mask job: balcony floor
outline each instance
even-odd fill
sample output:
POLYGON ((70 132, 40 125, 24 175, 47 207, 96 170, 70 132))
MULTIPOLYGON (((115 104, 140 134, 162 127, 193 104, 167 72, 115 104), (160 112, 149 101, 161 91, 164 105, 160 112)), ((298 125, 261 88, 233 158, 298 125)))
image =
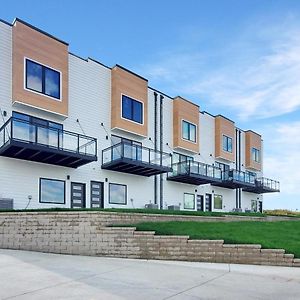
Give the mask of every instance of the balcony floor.
POLYGON ((167 180, 172 181, 179 182, 187 184, 196 185, 200 185, 217 183, 221 183, 221 179, 214 178, 202 175, 194 174, 180 174, 178 175, 172 176, 168 176, 167 180))
POLYGON ((58 149, 47 146, 34 143, 30 143, 14 140, 10 140, 0 148, 0 156, 2 156, 36 162, 67 167, 76 168, 91 162, 97 160, 97 156, 92 156, 81 154, 75 152, 58 149))
POLYGON ((254 186, 256 187, 251 187, 243 188, 243 191, 253 193, 259 194, 268 193, 280 192, 280 190, 274 189, 264 186, 254 186))
POLYGON ((104 169, 119 172, 126 173, 143 176, 149 177, 151 176, 169 172, 173 170, 169 167, 152 164, 146 163, 142 161, 129 159, 127 158, 120 158, 108 163, 103 164, 101 168, 104 169))
POLYGON ((243 182, 235 180, 224 180, 219 183, 214 183, 211 185, 216 186, 230 189, 247 188, 251 188, 255 187, 255 184, 247 183, 248 182, 243 182))

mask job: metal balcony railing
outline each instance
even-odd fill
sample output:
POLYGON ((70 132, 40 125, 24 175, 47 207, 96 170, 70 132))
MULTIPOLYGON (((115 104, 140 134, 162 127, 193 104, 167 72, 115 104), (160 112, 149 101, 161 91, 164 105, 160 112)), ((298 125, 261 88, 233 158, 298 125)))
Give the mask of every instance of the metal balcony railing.
POLYGON ((274 191, 280 191, 280 182, 275 180, 263 177, 256 179, 256 185, 261 188, 274 191))
POLYGON ((223 172, 222 179, 225 181, 234 181, 244 183, 251 184, 255 185, 255 181, 256 177, 255 175, 247 172, 235 170, 236 169, 234 169, 227 171, 223 172))
POLYGON ((133 144, 126 142, 122 141, 122 142, 102 150, 102 168, 114 171, 144 176, 150 176, 165 173, 171 171, 171 154, 163 152, 154 150, 140 145, 133 144))

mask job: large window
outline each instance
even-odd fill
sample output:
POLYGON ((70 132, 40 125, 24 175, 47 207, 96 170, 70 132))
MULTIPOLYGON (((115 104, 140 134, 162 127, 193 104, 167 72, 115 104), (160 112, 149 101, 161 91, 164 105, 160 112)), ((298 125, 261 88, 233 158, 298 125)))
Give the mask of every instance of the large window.
POLYGON ((193 157, 181 154, 174 152, 172 156, 173 161, 171 162, 176 163, 181 163, 189 161, 193 161, 194 159, 193 157))
POLYGON ((42 65, 38 63, 32 61, 26 58, 26 88, 33 91, 44 94, 48 96, 53 97, 60 100, 60 81, 61 81, 59 72, 42 65))
POLYGON ((184 120, 182 120, 182 138, 189 141, 196 142, 196 125, 195 125, 184 120))
POLYGON ((260 162, 260 150, 255 148, 252 148, 252 160, 258 163, 260 162))
POLYGON ((54 147, 62 146, 63 125, 61 124, 38 118, 32 116, 17 112, 13 112, 12 115, 14 119, 13 122, 13 132, 14 138, 27 141, 34 142, 47 145, 54 147))
POLYGON ((111 139, 112 143, 112 145, 116 145, 113 149, 112 153, 113 157, 113 160, 119 159, 119 158, 123 157, 132 159, 137 160, 142 160, 142 143, 131 140, 121 137, 113 135, 112 135, 111 139), (123 146, 120 145, 120 143, 123 143, 123 146), (124 153, 121 152, 124 151, 124 153))
POLYGON ((184 209, 189 209, 194 210, 195 208, 195 195, 193 194, 188 193, 184 193, 184 209))
POLYGON ((223 209, 223 199, 222 195, 219 195, 215 194, 214 197, 214 209, 219 209, 219 210, 223 209))
POLYGON ((129 97, 124 95, 122 95, 122 117, 129 120, 142 124, 143 122, 143 106, 142 102, 140 102, 129 97))
POLYGON ((222 147, 224 151, 229 152, 233 153, 232 152, 232 138, 225 135, 223 135, 223 139, 222 143, 223 147, 222 147))
POLYGON ((111 204, 115 204, 126 205, 127 203, 127 186, 125 185, 110 183, 109 186, 109 203, 111 204))
POLYGON ((42 203, 65 204, 65 181, 52 179, 40 178, 40 189, 39 202, 42 203))

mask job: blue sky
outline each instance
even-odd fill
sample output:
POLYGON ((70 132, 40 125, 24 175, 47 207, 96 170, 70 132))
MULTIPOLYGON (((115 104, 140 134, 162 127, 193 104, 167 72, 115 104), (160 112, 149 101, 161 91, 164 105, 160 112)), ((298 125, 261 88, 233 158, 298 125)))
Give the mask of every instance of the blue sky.
POLYGON ((1 4, 0 18, 11 22, 16 16, 70 43, 70 51, 84 57, 91 57, 111 66, 118 63, 149 79, 150 85, 172 96, 180 95, 199 104, 201 109, 216 114, 220 113, 236 121, 236 125, 243 129, 252 129, 262 134, 264 141, 264 172, 267 177, 278 178, 281 182, 281 194, 266 195, 265 208, 281 208, 300 209, 298 187, 300 183, 300 18, 300 1, 250 0, 232 0, 138 1, 129 0, 91 1, 42 1, 6 1, 1 4))

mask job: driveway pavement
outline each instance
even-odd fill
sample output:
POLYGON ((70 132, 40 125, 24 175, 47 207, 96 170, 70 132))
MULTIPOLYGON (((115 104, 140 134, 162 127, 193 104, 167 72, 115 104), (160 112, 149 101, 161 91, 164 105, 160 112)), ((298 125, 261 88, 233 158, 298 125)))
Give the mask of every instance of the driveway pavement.
POLYGON ((32 300, 39 299, 102 299, 106 300, 115 299, 156 299, 170 299, 174 300, 185 299, 286 299, 300 299, 300 268, 274 267, 181 262, 135 260, 127 259, 62 255, 0 249, 0 299, 18 299, 23 300, 28 299, 32 300))

